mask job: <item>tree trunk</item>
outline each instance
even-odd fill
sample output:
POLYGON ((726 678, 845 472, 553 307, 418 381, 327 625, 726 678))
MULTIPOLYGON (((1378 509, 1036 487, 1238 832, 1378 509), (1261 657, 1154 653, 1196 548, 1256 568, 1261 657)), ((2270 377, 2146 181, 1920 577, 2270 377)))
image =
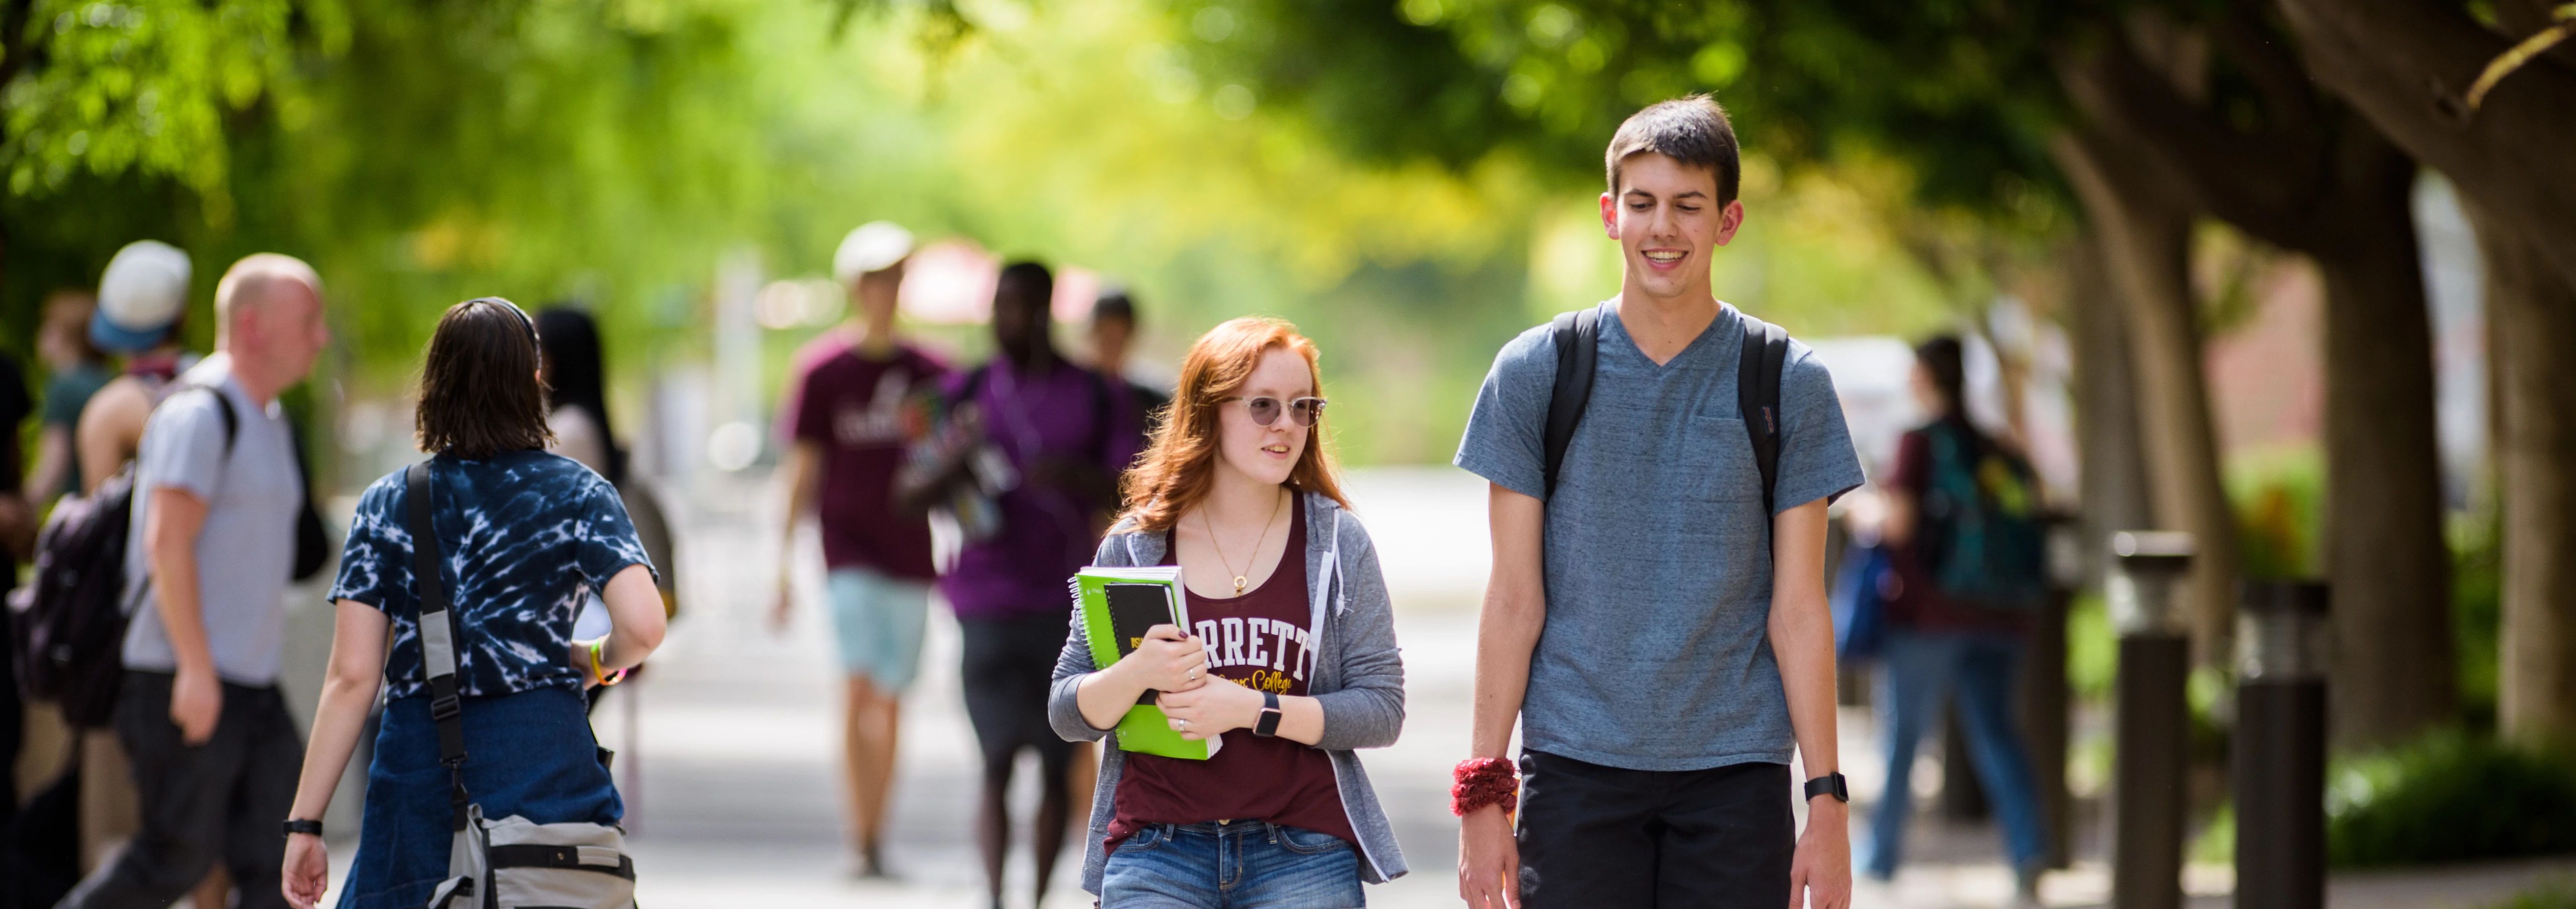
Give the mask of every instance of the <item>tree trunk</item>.
POLYGON ((2407 197, 2401 185, 2367 218, 2347 222, 2347 246, 2318 261, 2325 282, 2326 567, 2333 589, 2337 649, 2332 680, 2332 724, 2338 744, 2350 747, 2392 744, 2449 719, 2456 709, 2456 669, 2449 610, 2450 580, 2436 435, 2430 319, 2407 197))
POLYGON ((2441 476, 2436 444, 2430 321, 2409 202, 2417 164, 2365 120, 2318 94, 2267 24, 2233 18, 2216 29, 2233 63, 2266 90, 2261 128, 2252 133, 2185 93, 2178 78, 2117 42, 2061 72, 2070 97, 2190 206, 2270 243, 2306 254, 2320 267, 2325 283, 2326 460, 2325 565, 2336 591, 2337 660, 2334 727, 2342 745, 2385 745, 2448 718, 2456 701, 2449 619, 2449 555, 2442 534, 2441 476))
POLYGON ((2498 373, 2502 435, 2498 456, 2503 525, 2503 571, 2499 724, 2507 738, 2538 743, 2576 733, 2576 557, 2576 447, 2576 383, 2568 380, 2567 359, 2576 348, 2576 290, 2527 239, 2511 231, 2481 206, 2470 206, 2485 264, 2488 313, 2497 326, 2491 364, 2498 373))
POLYGON ((2122 304, 2104 265, 2100 239, 2088 230, 2069 253, 2070 315, 2073 330, 2077 435, 2080 463, 2080 549, 2086 587, 2099 586, 2108 568, 2106 542, 2115 531, 2153 525, 2136 384, 2122 304))
POLYGON ((2102 137, 2070 133, 2052 143, 2052 152, 2076 191, 2102 243, 2101 249, 2130 337, 2155 517, 2158 526, 2192 533, 2199 552, 2177 607, 2193 638, 2196 658, 2205 665, 2225 660, 2231 640, 2238 558, 2235 523, 2223 487, 2188 264, 2192 216, 2133 153, 2102 137))

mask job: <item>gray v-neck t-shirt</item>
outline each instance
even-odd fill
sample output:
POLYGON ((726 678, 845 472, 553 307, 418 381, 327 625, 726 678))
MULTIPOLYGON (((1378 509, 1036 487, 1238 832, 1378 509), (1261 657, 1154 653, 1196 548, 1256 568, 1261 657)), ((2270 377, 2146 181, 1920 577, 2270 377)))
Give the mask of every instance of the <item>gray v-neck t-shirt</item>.
MULTIPOLYGON (((1570 440, 1545 525, 1546 619, 1532 659, 1521 715, 1523 745, 1533 750, 1629 770, 1677 771, 1790 760, 1795 744, 1784 691, 1766 631, 1772 593, 1769 517, 1763 512, 1759 473, 1738 405, 1737 375, 1744 325, 1730 305, 1672 361, 1659 366, 1642 354, 1608 302, 1601 304, 1595 379, 1584 417, 1570 440)), ((1544 499, 1544 427, 1557 366, 1551 327, 1541 324, 1504 345, 1478 395, 1454 463, 1504 488, 1544 499)), ((1792 340, 1781 378, 1781 434, 1774 513, 1847 492, 1865 481, 1830 376, 1808 347, 1792 340)))

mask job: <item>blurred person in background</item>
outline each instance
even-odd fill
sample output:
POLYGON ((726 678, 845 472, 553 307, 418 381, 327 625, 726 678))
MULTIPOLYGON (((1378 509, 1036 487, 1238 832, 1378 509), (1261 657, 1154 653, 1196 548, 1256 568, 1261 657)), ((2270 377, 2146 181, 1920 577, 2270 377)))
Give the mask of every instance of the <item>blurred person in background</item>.
POLYGON ((1404 720, 1403 668, 1375 549, 1359 520, 1350 516, 1316 427, 1324 411, 1315 345, 1283 321, 1246 317, 1221 324, 1195 343, 1182 369, 1181 397, 1128 480, 1130 508, 1097 553, 1095 565, 1181 565, 1192 629, 1159 624, 1132 655, 1097 671, 1078 612, 1056 668, 1049 716, 1067 739, 1104 739, 1148 690, 1175 729, 1192 741, 1222 736, 1223 747, 1201 761, 1108 749, 1084 845, 1083 885, 1110 907, 1353 907, 1365 905, 1362 883, 1383 883, 1407 872, 1399 845, 1353 750, 1393 745, 1404 720))
POLYGON ((88 337, 98 349, 127 357, 123 374, 100 387, 82 410, 75 433, 76 468, 86 495, 135 456, 148 418, 168 385, 199 358, 183 349, 179 331, 185 314, 192 270, 187 254, 160 241, 142 240, 124 246, 112 257, 100 282, 97 308, 88 326, 88 337))
POLYGON ((2047 861, 2038 798, 2028 754, 2015 722, 2012 700, 2025 623, 2022 611, 1949 594, 1935 575, 1942 567, 1948 537, 1958 536, 1959 512, 1982 507, 1949 493, 1964 481, 1971 490, 1992 478, 1975 475, 1989 452, 2009 453, 2009 446, 1984 434, 1966 418, 1963 349, 1959 338, 1942 334, 1918 345, 1910 386, 1928 422, 1902 436, 1886 487, 1886 509, 1879 529, 1900 589, 1888 602, 1881 651, 1884 667, 1876 697, 1889 781, 1873 817, 1862 860, 1862 872, 1883 881, 1896 875, 1912 805, 1909 778, 1919 740, 1941 720, 1943 704, 1953 692, 1977 774, 1993 804, 2016 879, 2015 905, 2038 906, 2038 881, 2047 861))
POLYGON ((83 488, 79 462, 74 455, 74 437, 83 408, 96 393, 114 378, 106 352, 89 339, 88 328, 97 308, 95 296, 83 291, 59 291, 47 300, 37 342, 38 354, 48 372, 42 394, 42 420, 36 456, 25 487, 30 502, 40 506, 63 494, 79 492, 83 488))
MULTIPOLYGON (((37 502, 51 499, 41 491, 23 488, 17 484, 23 465, 19 426, 33 409, 17 359, 0 353, 0 472, 0 514, 0 603, 5 603, 18 583, 20 565, 30 554, 38 523, 37 502)), ((24 740, 26 716, 16 676, 13 610, 0 605, 0 836, 13 830, 18 808, 17 762, 24 740)), ((0 838, 0 876, 13 876, 8 841, 0 838)), ((0 906, 10 905, 12 884, 0 882, 0 906)))
POLYGON ((543 343, 542 370, 548 408, 547 425, 552 437, 548 450, 582 464, 617 486, 625 482, 627 454, 613 428, 605 400, 604 354, 597 325, 589 314, 574 308, 559 306, 541 310, 534 319, 543 343))
MULTIPOLYGON (((282 848, 275 825, 290 801, 300 738, 278 685, 284 637, 284 596, 295 566, 298 514, 305 500, 290 424, 276 398, 307 376, 327 340, 319 278, 305 262, 277 254, 254 254, 236 263, 216 286, 217 354, 190 368, 149 416, 136 463, 126 575, 134 612, 121 650, 125 674, 112 720, 139 796, 140 830, 124 850, 77 886, 61 905, 75 909, 161 909, 197 887, 219 864, 240 887, 238 907, 283 906, 275 877, 282 848)), ((102 313, 118 291, 115 281, 102 281, 102 313)))
POLYGON ((1138 327, 1138 313, 1130 292, 1122 287, 1110 287, 1099 294, 1090 313, 1087 333, 1096 371, 1125 387, 1137 414, 1141 414, 1145 438, 1150 439, 1172 397, 1166 389, 1136 379, 1129 374, 1129 357, 1138 327))
POLYGON ((809 513, 817 517, 826 569, 825 601, 844 671, 843 780, 857 876, 886 877, 881 838, 895 768, 902 697, 917 676, 935 572, 927 513, 897 504, 896 481, 910 444, 927 425, 927 398, 936 394, 944 365, 897 333, 898 298, 914 238, 902 227, 880 220, 848 233, 834 254, 834 274, 853 302, 849 322, 814 339, 799 353, 781 421, 790 440, 779 474, 787 506, 780 529, 773 625, 784 629, 792 609, 795 527, 809 513))
MULTIPOLYGON (((535 319, 542 347, 541 372, 547 395, 547 423, 552 439, 547 450, 574 460, 610 482, 619 494, 638 536, 659 572, 656 579, 668 619, 676 613, 677 593, 674 540, 666 520, 650 487, 632 473, 629 451, 613 428, 605 398, 604 347, 596 321, 585 310, 557 305, 541 311, 535 319)), ((595 592, 588 597, 576 621, 575 636, 591 640, 609 634, 613 620, 604 602, 595 592)), ((594 708, 607 690, 606 686, 589 690, 589 703, 594 708)))
POLYGON ((986 503, 972 521, 961 522, 966 543, 938 587, 957 615, 963 644, 961 676, 969 716, 983 755, 983 783, 976 828, 993 906, 1001 906, 1010 826, 1006 798, 1016 756, 1025 749, 1038 752, 1043 795, 1036 816, 1034 892, 1042 898, 1071 823, 1073 766, 1080 752, 1051 728, 1046 711, 1051 674, 1066 634, 1065 579, 1089 562, 1106 516, 1118 503, 1118 478, 1141 447, 1141 422, 1129 398, 1101 374, 1063 360, 1051 336, 1052 273, 1042 264, 1023 261, 1005 266, 997 281, 992 307, 993 359, 947 380, 942 397, 951 404, 949 419, 903 479, 904 499, 925 508, 970 497, 986 503))
MULTIPOLYGON (((416 426, 430 475, 429 521, 437 539, 455 641, 455 677, 467 756, 460 773, 465 790, 490 819, 521 817, 535 823, 618 824, 625 809, 585 716, 584 689, 613 683, 661 644, 666 624, 651 565, 613 486, 573 460, 547 452, 547 413, 535 323, 511 302, 489 296, 456 304, 442 317, 424 356, 416 426), (574 636, 575 612, 596 591, 614 615, 613 632, 592 640, 574 636)), ((422 611, 406 467, 371 483, 358 501, 330 599, 336 602, 334 643, 300 777, 282 817, 288 824, 280 882, 269 889, 299 909, 313 909, 325 891, 330 864, 319 825, 381 689, 386 704, 368 777, 359 843, 338 904, 343 909, 408 909, 422 905, 449 872, 455 776, 442 764, 439 725, 433 714, 420 623, 422 611)), ((267 837, 277 837, 276 818, 264 818, 267 837)))

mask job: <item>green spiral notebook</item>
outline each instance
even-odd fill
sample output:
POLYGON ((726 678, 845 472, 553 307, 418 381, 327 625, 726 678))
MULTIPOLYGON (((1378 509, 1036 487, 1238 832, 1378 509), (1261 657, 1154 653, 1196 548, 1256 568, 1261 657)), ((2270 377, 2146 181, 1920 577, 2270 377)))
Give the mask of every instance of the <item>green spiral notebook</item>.
MULTIPOLYGON (((1111 567, 1092 566, 1083 569, 1068 581, 1096 666, 1105 668, 1137 649, 1149 629, 1162 623, 1189 629, 1186 595, 1177 566, 1111 567)), ((1156 692, 1148 691, 1115 727, 1116 742, 1122 750, 1182 759, 1204 760, 1222 749, 1222 736, 1192 742, 1170 728, 1166 714, 1153 705, 1156 692)))

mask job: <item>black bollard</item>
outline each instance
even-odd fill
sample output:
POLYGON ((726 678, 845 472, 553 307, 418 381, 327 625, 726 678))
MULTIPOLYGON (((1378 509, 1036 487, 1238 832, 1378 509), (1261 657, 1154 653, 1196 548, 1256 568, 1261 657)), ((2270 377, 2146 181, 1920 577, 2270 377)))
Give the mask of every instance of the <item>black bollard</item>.
POLYGON ((2113 909, 2176 909, 2180 907, 2186 783, 2187 708, 2185 686, 2191 646, 2173 597, 2194 555, 2194 539, 2186 533, 2138 531, 2113 535, 2114 572, 2106 585, 2112 621, 2119 633, 2111 828, 2113 909))
POLYGON ((2239 909, 2323 909, 2325 873, 2324 800, 2327 696, 2324 637, 2330 595, 2324 584, 2298 581, 2247 582, 2239 619, 2238 706, 2231 781, 2236 805, 2236 884, 2234 904, 2239 909))

